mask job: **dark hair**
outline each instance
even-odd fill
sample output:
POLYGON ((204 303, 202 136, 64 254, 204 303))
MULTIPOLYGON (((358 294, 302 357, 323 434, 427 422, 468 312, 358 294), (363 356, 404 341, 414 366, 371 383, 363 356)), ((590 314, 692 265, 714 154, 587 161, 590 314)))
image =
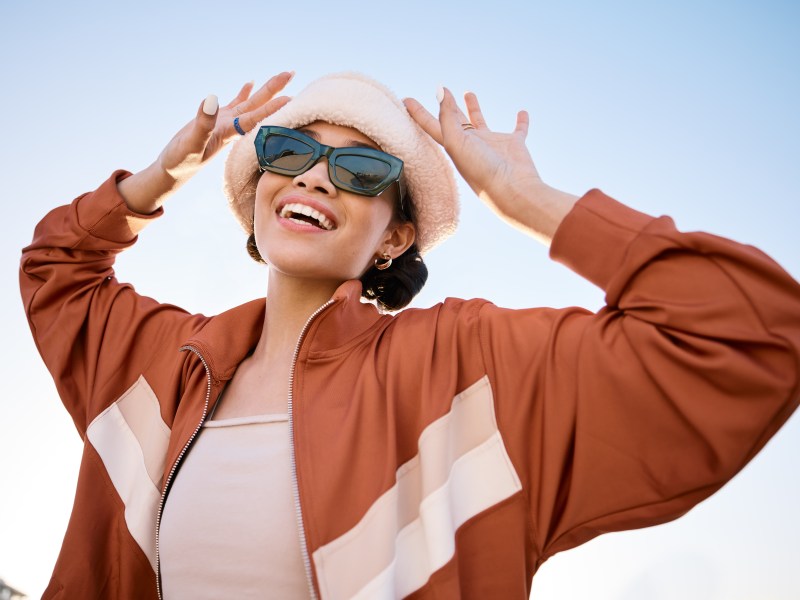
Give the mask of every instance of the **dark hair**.
MULTIPOLYGON (((428 276, 428 270, 419 252, 416 244, 412 244, 403 254, 393 260, 391 265, 388 269, 380 270, 373 266, 369 268, 361 278, 362 286, 362 296, 370 300, 374 300, 383 308, 390 311, 396 311, 408 305, 426 283, 428 276)), ((416 223, 414 205, 410 196, 407 192, 398 204, 395 217, 398 221, 416 223)))
MULTIPOLYGON (((428 270, 419 252, 416 244, 412 244, 403 254, 393 260, 389 269, 380 270, 372 265, 361 278, 363 297, 375 301, 385 310, 396 311, 407 306, 423 287, 428 277, 428 270)), ((411 197, 406 193, 398 204, 394 217, 401 222, 415 222, 415 210, 411 197)), ((258 263, 266 264, 258 250, 254 233, 251 233, 247 240, 246 246, 249 256, 258 263)), ((257 180, 259 173, 253 179, 257 180)))
POLYGON ((415 243, 400 256, 392 261, 391 266, 385 270, 379 270, 373 266, 361 277, 362 287, 362 296, 370 300, 374 300, 383 308, 390 311, 395 311, 407 306, 419 292, 427 281, 428 275, 427 267, 418 251, 415 243))
POLYGON ((259 263, 263 264, 267 264, 265 260, 261 256, 256 243, 255 234, 251 233, 247 240, 246 244, 246 248, 249 255, 253 260, 259 263))

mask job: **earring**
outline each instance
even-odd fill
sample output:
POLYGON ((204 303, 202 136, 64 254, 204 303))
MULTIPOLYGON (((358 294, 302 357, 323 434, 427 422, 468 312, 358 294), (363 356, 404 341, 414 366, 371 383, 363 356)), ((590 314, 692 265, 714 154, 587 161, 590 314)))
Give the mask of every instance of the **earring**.
POLYGON ((391 256, 387 253, 382 253, 381 257, 374 259, 374 266, 379 270, 385 270, 389 268, 392 264, 393 260, 391 256), (379 262, 382 258, 384 262, 379 262))

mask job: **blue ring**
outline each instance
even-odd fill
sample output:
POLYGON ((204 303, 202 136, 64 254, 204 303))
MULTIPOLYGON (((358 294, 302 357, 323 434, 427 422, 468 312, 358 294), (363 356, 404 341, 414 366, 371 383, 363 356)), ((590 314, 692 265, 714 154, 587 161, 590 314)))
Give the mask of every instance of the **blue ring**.
POLYGON ((246 133, 241 127, 239 124, 239 117, 235 117, 233 122, 235 130, 242 136, 246 135, 246 133))

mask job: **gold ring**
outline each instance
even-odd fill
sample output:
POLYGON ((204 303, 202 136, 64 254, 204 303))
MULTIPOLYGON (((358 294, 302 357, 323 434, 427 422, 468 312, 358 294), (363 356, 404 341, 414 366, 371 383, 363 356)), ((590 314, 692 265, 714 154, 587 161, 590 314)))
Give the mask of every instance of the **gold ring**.
POLYGON ((462 123, 462 129, 465 130, 476 129, 474 125, 470 123, 462 123))

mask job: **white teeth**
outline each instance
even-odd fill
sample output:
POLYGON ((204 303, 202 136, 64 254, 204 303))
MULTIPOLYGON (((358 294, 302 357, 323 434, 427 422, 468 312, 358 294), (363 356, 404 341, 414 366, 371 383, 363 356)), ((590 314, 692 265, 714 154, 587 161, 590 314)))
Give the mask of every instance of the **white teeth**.
MULTIPOLYGON (((280 216, 284 218, 290 218, 293 213, 310 217, 317 221, 322 228, 326 230, 333 230, 333 223, 325 215, 306 205, 298 203, 288 203, 281 208, 280 216)), ((305 223, 305 221, 296 220, 296 221, 305 223)))

